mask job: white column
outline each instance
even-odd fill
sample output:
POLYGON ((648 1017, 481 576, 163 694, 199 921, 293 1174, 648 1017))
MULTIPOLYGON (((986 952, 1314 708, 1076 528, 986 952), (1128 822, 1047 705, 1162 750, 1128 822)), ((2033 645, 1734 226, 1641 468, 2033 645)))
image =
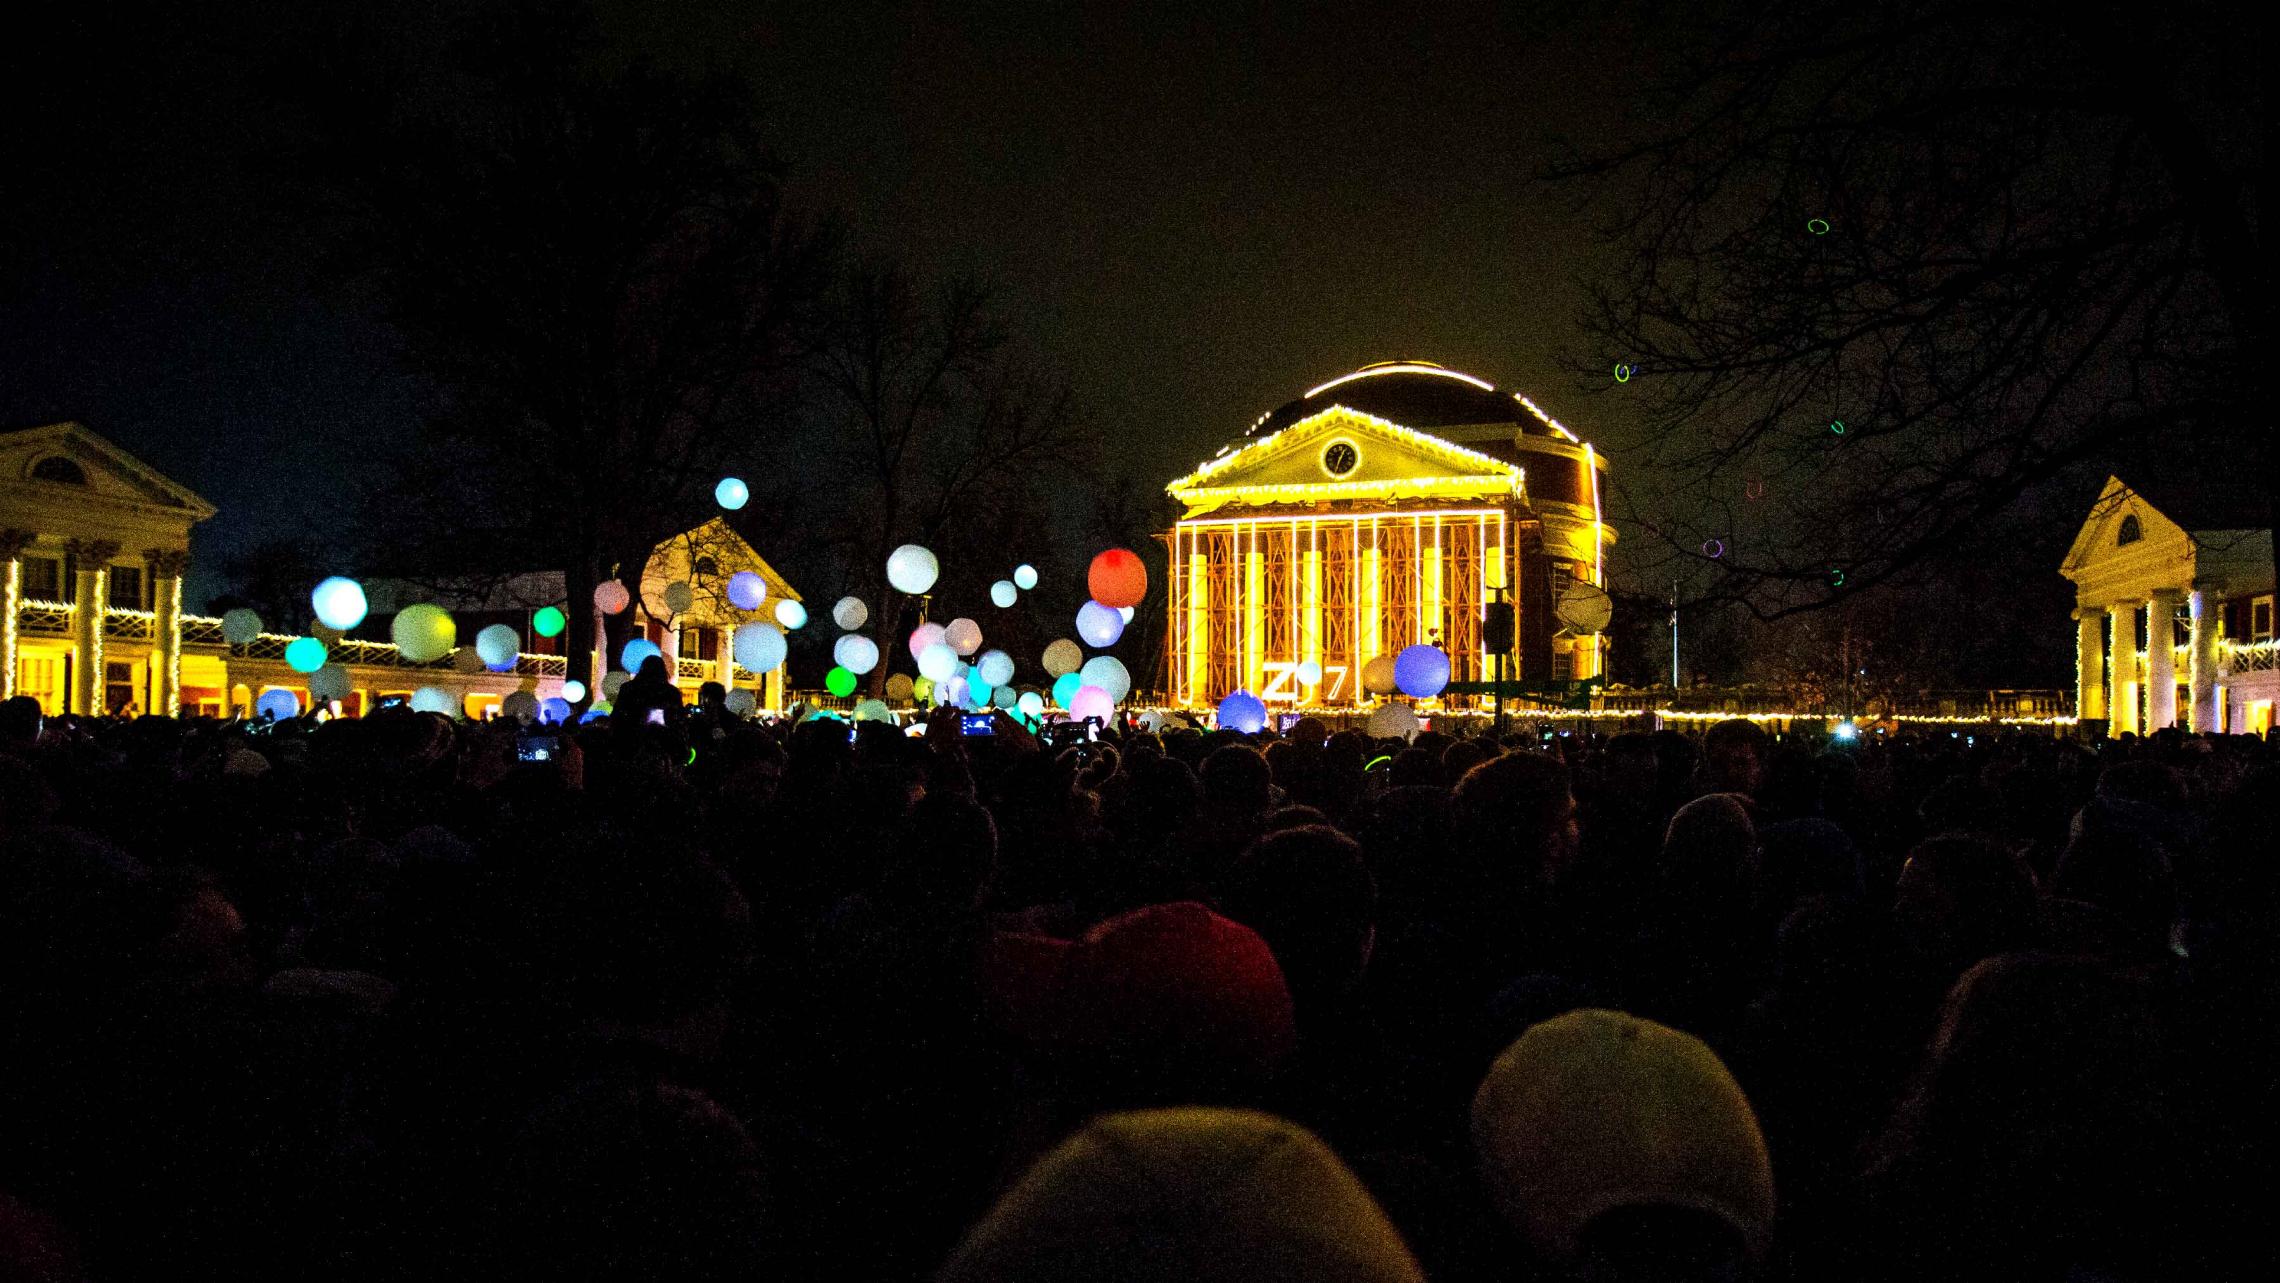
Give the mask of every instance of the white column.
POLYGON ((0 529, 0 699, 13 697, 17 692, 18 670, 18 627, 22 600, 22 553, 35 539, 33 532, 14 528, 0 529))
POLYGON ((98 540, 71 540, 66 549, 74 574, 76 588, 73 614, 74 664, 68 707, 71 712, 84 715, 101 715, 105 710, 105 686, 104 627, 108 601, 108 570, 110 558, 118 553, 117 543, 98 540))
POLYGON ((2189 662, 2189 680, 2191 696, 2191 729, 2197 734, 2213 733, 2219 726, 2216 694, 2218 626, 2213 614, 2217 607, 2217 599, 2210 585, 2196 584, 2188 601, 2191 619, 2189 662))
POLYGON ((187 551, 150 548, 145 554, 152 582, 154 615, 151 640, 152 700, 149 712, 171 718, 180 714, 181 656, 181 576, 186 567, 187 551))
POLYGON ((2086 720, 2104 719, 2107 715, 2107 700, 2103 627, 2105 611, 2099 608, 2084 606, 2073 612, 2078 626, 2078 686, 2077 717, 2086 720))
POLYGON ((2136 661, 2136 605, 2118 602, 2107 608, 2110 627, 2110 668, 2111 734, 2117 735, 2138 730, 2137 686, 2139 678, 2136 661))
POLYGON ((732 650, 732 631, 725 627, 717 627, 711 630, 715 638, 716 659, 714 680, 718 681, 725 689, 733 689, 735 682, 735 671, 732 650))
POLYGON ((2182 595, 2175 589, 2162 589, 2152 593, 2148 601, 2147 658, 2145 681, 2147 686, 2147 732, 2173 726, 2177 720, 2174 648, 2174 617, 2182 595))

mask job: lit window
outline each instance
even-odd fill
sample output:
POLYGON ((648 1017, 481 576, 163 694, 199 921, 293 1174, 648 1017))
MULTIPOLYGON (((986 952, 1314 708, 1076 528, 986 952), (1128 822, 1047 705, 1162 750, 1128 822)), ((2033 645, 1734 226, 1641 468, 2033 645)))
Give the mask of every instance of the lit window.
POLYGON ((2139 541, 2142 537, 2142 530, 2138 517, 2133 513, 2124 516, 2120 523, 2116 541, 2117 546, 2127 545, 2139 541))
POLYGON ((2273 635, 2273 597, 2254 599, 2251 609, 2251 641, 2260 641, 2269 640, 2273 635))
POLYGON ((88 483, 84 469, 75 461, 65 456, 49 456, 38 461, 33 467, 30 474, 33 479, 57 483, 83 486, 88 483))

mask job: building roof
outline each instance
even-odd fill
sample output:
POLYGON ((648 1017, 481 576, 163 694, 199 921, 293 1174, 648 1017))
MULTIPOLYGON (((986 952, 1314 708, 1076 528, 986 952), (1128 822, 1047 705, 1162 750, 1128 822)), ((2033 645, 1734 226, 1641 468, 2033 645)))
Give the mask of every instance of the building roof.
POLYGON ((2135 475, 2119 479, 2122 485, 2189 532, 2271 529, 2270 496, 2253 470, 2241 469, 2230 475, 2202 478, 2167 475, 2135 475))
POLYGON ((1263 414, 1242 435, 1253 439, 1271 435, 1338 404, 1410 428, 1431 429, 1495 425, 1512 428, 1512 435, 1576 438, 1517 393, 1498 391, 1493 383, 1428 361, 1378 361, 1308 389, 1307 394, 1263 414))

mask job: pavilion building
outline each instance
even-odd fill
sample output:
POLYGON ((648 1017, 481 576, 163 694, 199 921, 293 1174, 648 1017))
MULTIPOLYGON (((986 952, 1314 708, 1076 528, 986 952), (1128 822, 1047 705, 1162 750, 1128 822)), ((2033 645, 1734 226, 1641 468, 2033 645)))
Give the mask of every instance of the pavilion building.
POLYGON ((2109 476, 2060 569, 2077 589, 2078 716, 2085 722, 2105 721, 2113 735, 2180 726, 2196 732, 2263 733, 2270 731, 2280 690, 2280 645, 2275 645, 2273 548, 2267 518, 2251 504, 2226 508, 2226 501, 2206 491, 2149 492, 2109 476))
POLYGON ((1528 398, 1430 361, 1377 363, 1324 382, 1258 419, 1242 437, 1166 488, 1184 512, 1170 532, 1166 684, 1173 704, 1205 707, 1242 688, 1275 705, 1332 708, 1363 706, 1362 666, 1420 642, 1446 650, 1455 682, 1498 678, 1483 632, 1483 607, 1501 599, 1516 607, 1516 681, 1542 684, 1598 677, 1604 669, 1608 639, 1564 627, 1554 608, 1571 584, 1603 585, 1605 554, 1616 538, 1601 515, 1607 461, 1528 398))

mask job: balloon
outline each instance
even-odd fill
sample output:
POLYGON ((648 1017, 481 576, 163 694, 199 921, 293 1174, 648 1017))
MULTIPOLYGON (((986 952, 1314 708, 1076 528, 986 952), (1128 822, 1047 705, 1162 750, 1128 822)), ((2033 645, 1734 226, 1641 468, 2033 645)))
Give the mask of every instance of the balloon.
POLYGON ((929 623, 918 626, 910 635, 907 642, 910 653, 914 658, 933 645, 946 643, 946 631, 940 624, 929 623))
POLYGON ((628 641, 621 651, 620 660, 622 667, 629 672, 638 674, 644 662, 651 657, 662 658, 662 652, 660 647, 644 638, 637 637, 628 641))
POLYGON ((1145 564, 1137 554, 1123 548, 1113 548, 1102 552, 1093 558, 1087 574, 1088 589, 1093 600, 1110 607, 1136 606, 1146 595, 1147 575, 1145 564))
POLYGON ((476 635, 475 648, 485 665, 494 670, 506 670, 515 667, 520 639, 512 627, 502 624, 494 624, 484 628, 476 635))
POLYGON ((470 674, 485 671, 486 665, 478 652, 472 646, 455 649, 452 655, 453 665, 457 671, 470 674))
POLYGON ((964 678, 954 676, 936 687, 936 703, 960 706, 966 702, 968 684, 964 678))
POLYGON ((344 631, 352 629, 365 619, 368 609, 366 594, 359 583, 346 577, 336 576, 322 580, 312 592, 311 601, 317 619, 328 626, 344 631))
POLYGON ((692 585, 683 581, 676 581, 665 586, 661 594, 662 601, 668 613, 677 615, 688 612, 694 604, 694 593, 692 585))
POLYGON ((1017 588, 1024 591, 1033 590, 1039 581, 1038 573, 1033 566, 1025 563, 1017 567, 1013 573, 1013 581, 1017 588))
POLYGON ((540 710, 539 700, 532 691, 518 690, 507 695, 501 702, 500 709, 502 716, 528 723, 537 720, 540 710))
POLYGON ((958 667, 957 652, 945 642, 935 642, 926 646, 917 656, 917 664, 921 673, 937 683, 948 681, 956 675, 958 667))
POLYGON ((566 701, 574 703, 585 698, 588 692, 586 685, 579 681, 572 679, 564 682, 561 688, 560 697, 566 701))
POLYGON ((553 606, 546 606, 535 612, 532 619, 532 630, 537 636, 549 638, 559 635, 564 631, 567 621, 565 611, 553 606))
POLYGON ((909 595, 926 594, 936 582, 939 572, 939 564, 934 554, 925 548, 914 544, 905 544, 895 549, 889 556, 886 569, 889 582, 896 590, 909 595))
POLYGON ((1065 639, 1057 639, 1046 647, 1041 661, 1047 672, 1055 676, 1076 671, 1084 661, 1083 651, 1076 643, 1065 639))
POLYGON ((910 683, 911 699, 922 703, 930 701, 936 684, 930 679, 921 677, 910 683))
POLYGON ((1011 682, 1015 671, 1015 662, 1006 652, 994 649, 983 653, 976 665, 977 670, 984 680, 994 687, 1004 686, 1011 682))
POLYGON ((1323 676, 1321 663, 1313 660, 1305 660, 1297 665, 1294 674, 1299 684, 1306 687, 1318 686, 1323 676))
POLYGON ((621 670, 611 670, 603 676, 601 683, 603 702, 614 701, 625 683, 631 680, 632 674, 621 670))
POLYGON ((1041 717, 1045 707, 1043 698, 1037 691, 1025 691, 1020 694, 1017 701, 1017 706, 1022 713, 1033 719, 1041 717))
POLYGON ((997 707, 1011 710, 1017 706, 1017 694, 1010 686, 994 685, 992 689, 992 704, 997 707))
POLYGON ((1128 606, 1117 608, 1121 621, 1128 625, 1136 615, 1136 608, 1128 606))
POLYGON ((228 611, 223 615, 221 628, 225 641, 234 645, 243 645, 252 642, 262 631, 262 622, 258 614, 251 609, 240 607, 228 611))
POLYGON ((780 601, 774 611, 777 622, 783 630, 795 630, 804 626, 808 619, 808 614, 804 606, 798 601, 787 598, 780 601))
POLYGON ((966 679, 965 698, 962 706, 975 711, 986 710, 990 704, 994 688, 976 676, 966 679))
POLYGON ((458 711, 458 702, 449 691, 431 685, 418 688, 411 697, 410 706, 414 711, 438 713, 452 715, 458 711))
POLYGON ((731 713, 741 717, 750 715, 757 706, 757 698, 754 691, 748 688, 738 687, 728 691, 723 706, 731 713))
POLYGON ((579 719, 581 724, 593 722, 608 715, 611 711, 611 707, 607 702, 592 704, 585 713, 579 719))
POLYGON ((1450 680, 1450 658, 1435 646, 1416 644, 1403 649, 1395 658, 1396 683, 1402 692, 1416 698, 1430 698, 1439 694, 1450 680))
POLYGON ((1064 674, 1057 678, 1053 685, 1051 694, 1054 703, 1064 709, 1068 709, 1077 694, 1083 687, 1082 678, 1074 672, 1064 674))
POLYGON ((860 630, 868 620, 868 607, 860 597, 850 595, 841 598, 832 608, 833 621, 844 631, 851 632, 860 630))
POLYGON ((1362 676, 1363 689, 1372 695, 1385 695, 1393 693, 1397 689, 1395 660, 1390 656, 1380 655, 1369 660, 1364 666, 1362 676))
POLYGON ((1255 734, 1264 729, 1266 718, 1266 710, 1262 700, 1245 690, 1236 690, 1225 697, 1218 706, 1217 717, 1219 728, 1232 729, 1247 734, 1255 734))
POLYGON ((978 623, 969 618, 960 617, 952 620, 945 630, 944 638, 960 656, 972 656, 980 647, 984 638, 978 623))
POLYGON ((726 594, 731 604, 740 610, 756 610, 766 601, 767 591, 764 579, 758 573, 746 570, 734 572, 728 580, 726 594))
POLYGON ((313 673, 326 664, 327 649, 324 643, 312 637, 300 637, 285 646, 284 656, 287 663, 296 672, 306 674, 313 673))
POLYGON ((391 624, 391 634, 403 658, 415 663, 425 663, 444 657, 456 644, 456 626, 451 616, 442 607, 429 603, 417 603, 398 612, 391 624))
POLYGON ((789 647, 781 631, 765 622, 753 621, 738 625, 732 634, 731 648, 735 663, 754 673, 764 673, 774 669, 785 660, 789 647))
POLYGON ((717 504, 723 509, 732 511, 742 509, 750 499, 749 490, 745 482, 738 478, 731 476, 722 479, 716 486, 714 493, 717 504))
POLYGON ((889 676, 885 684, 885 693, 888 699, 897 702, 906 702, 912 699, 914 691, 914 681, 908 674, 896 673, 889 676))
POLYGON ((329 701, 346 699, 351 689, 350 677, 345 667, 337 663, 328 663, 309 674, 309 691, 314 700, 329 701))
POLYGON ((894 718, 890 709, 884 701, 876 699, 864 699, 855 705, 854 716, 856 721, 892 722, 894 718))
POLYGON ((282 688, 272 687, 264 690, 256 701, 255 711, 258 716, 265 716, 274 721, 289 720, 299 715, 300 709, 299 699, 293 691, 282 688))
POLYGON ((868 674, 876 665, 879 659, 878 647, 873 640, 862 634, 850 633, 839 638, 834 646, 833 657, 838 665, 854 675, 868 674))
POLYGON ((1124 621, 1115 609, 1097 601, 1089 601, 1080 608, 1076 618, 1076 631, 1084 643, 1095 648, 1104 648, 1114 645, 1124 632, 1124 621))
POLYGON ((1018 599, 1018 590, 1010 580, 997 580, 990 586, 989 595, 994 605, 1001 609, 1013 607, 1018 599))
POLYGON ((1130 675, 1123 664, 1112 656, 1096 656, 1084 664, 1079 675, 1083 684, 1104 691, 1112 704, 1123 700, 1131 689, 1130 675))
POLYGON ((570 719, 574 710, 570 701, 559 697, 550 697, 539 701, 538 721, 545 724, 559 725, 567 723, 570 719))
POLYGON ((593 598, 596 607, 605 614, 614 615, 626 609, 631 599, 630 592, 622 582, 613 579, 602 582, 595 587, 593 598))
POLYGON ((834 666, 826 675, 825 684, 827 691, 834 696, 845 697, 852 694, 857 684, 856 674, 841 666, 834 666))
POLYGON ((1077 690, 1070 704, 1071 717, 1081 720, 1098 718, 1104 724, 1110 722, 1114 715, 1115 702, 1107 692, 1096 686, 1084 685, 1077 690))
POLYGON ((1419 729, 1419 722, 1414 712, 1407 704, 1389 703, 1378 708, 1369 718, 1368 731, 1371 736, 1377 738, 1399 738, 1405 740, 1413 739, 1419 729))

